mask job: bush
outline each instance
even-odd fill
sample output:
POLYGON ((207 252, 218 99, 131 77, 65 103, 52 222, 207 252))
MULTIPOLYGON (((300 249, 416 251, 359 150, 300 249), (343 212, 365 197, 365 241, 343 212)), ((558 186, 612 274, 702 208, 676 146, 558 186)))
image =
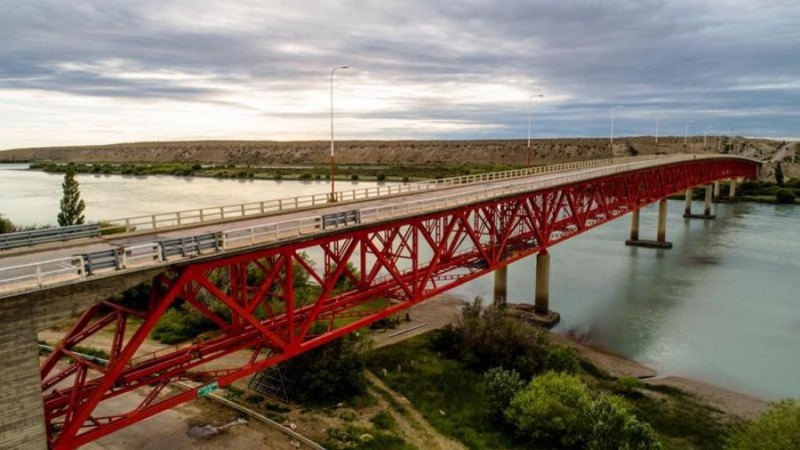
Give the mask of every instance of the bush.
POLYGON ((586 413, 590 410, 592 403, 591 395, 577 376, 552 372, 540 376, 531 381, 528 386, 514 396, 505 412, 505 417, 522 434, 528 438, 546 445, 560 444, 566 446, 577 446, 585 441, 591 430, 591 426, 588 422, 586 413))
POLYGON ((359 180, 359 175, 356 174, 352 174, 350 178, 354 181, 359 180))
POLYGON ((497 367, 488 370, 484 375, 484 385, 490 412, 494 417, 499 419, 503 418, 503 414, 510 404, 513 397, 525 387, 525 381, 520 377, 519 373, 513 370, 507 370, 497 367))
POLYGON ((365 392, 367 382, 364 373, 366 364, 364 355, 368 347, 367 342, 361 337, 356 334, 352 334, 302 354, 279 365, 283 377, 291 381, 299 388, 289 393, 290 397, 306 404, 322 404, 344 400, 365 392))
POLYGON ((632 450, 652 450, 659 449, 660 445, 656 433, 649 424, 638 421, 630 411, 630 407, 621 398, 608 395, 601 395, 594 400, 589 415, 589 421, 592 425, 591 432, 588 438, 586 448, 590 450, 615 450, 619 449, 632 450))
POLYGON ((549 347, 547 332, 542 329, 523 323, 507 315, 504 309, 492 305, 482 309, 482 298, 476 298, 473 304, 464 308, 463 317, 459 325, 462 329, 463 339, 459 347, 459 358, 469 366, 482 371, 494 367, 502 367, 509 370, 516 370, 525 379, 544 371, 547 365, 548 345, 549 347))
POLYGON ((604 394, 594 397, 577 376, 561 373, 549 372, 536 378, 526 387, 514 396, 505 412, 506 419, 526 437, 543 445, 556 445, 593 450, 659 450, 661 446, 656 434, 650 425, 639 421, 633 414, 629 405, 620 397, 604 394))
POLYGON ((299 175, 299 179, 303 180, 312 179, 313 176, 312 173, 306 172, 299 175))
POLYGON ((378 173, 376 179, 377 177, 377 181, 384 181, 386 179, 386 175, 382 173, 378 173))
POLYGON ((577 350, 569 347, 557 345, 553 345, 550 349, 547 359, 547 370, 571 374, 577 374, 580 369, 580 359, 577 350))
POLYGON ((774 406, 755 420, 744 424, 731 435, 726 444, 726 450, 771 450, 794 449, 800 448, 800 404, 792 400, 784 400, 774 406))
POLYGON ((194 309, 186 310, 179 308, 170 308, 163 316, 153 330, 152 334, 152 338, 165 344, 176 344, 198 336, 201 333, 215 327, 212 321, 194 309))
POLYGON ((777 203, 782 204, 792 204, 795 202, 796 196, 792 190, 788 189, 779 189, 776 194, 776 199, 777 203))

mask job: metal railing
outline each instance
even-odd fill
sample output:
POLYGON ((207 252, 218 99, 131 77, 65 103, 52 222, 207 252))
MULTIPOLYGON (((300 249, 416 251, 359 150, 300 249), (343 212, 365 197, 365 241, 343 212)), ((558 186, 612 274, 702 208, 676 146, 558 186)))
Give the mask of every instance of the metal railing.
MULTIPOLYGON (((182 258, 202 253, 226 250, 289 239, 313 233, 325 232, 321 214, 280 222, 226 230, 176 239, 164 240, 117 248, 115 264, 106 264, 93 270, 85 262, 90 259, 88 254, 0 269, 0 293, 39 288, 45 285, 85 278, 88 272, 93 272, 99 269, 120 270, 157 264, 171 259, 182 258)), ((726 155, 708 155, 686 156, 675 155, 656 158, 638 158, 633 162, 608 167, 600 167, 571 174, 543 179, 525 180, 432 198, 418 199, 385 206, 371 207, 344 212, 359 219, 336 225, 345 227, 361 223, 371 223, 403 216, 439 210, 524 191, 534 191, 585 180, 650 167, 661 164, 696 159, 724 158, 726 155)), ((511 179, 517 176, 507 176, 499 179, 511 179)))
MULTIPOLYGON (((161 213, 108 220, 102 221, 102 230, 107 233, 116 232, 132 232, 151 231, 210 222, 220 222, 290 210, 318 207, 328 204, 329 193, 316 194, 280 199, 161 213)), ((651 159, 658 156, 645 156, 602 159, 535 167, 498 172, 494 172, 437 179, 393 185, 380 186, 336 192, 337 202, 349 202, 390 195, 405 194, 441 188, 524 177, 540 174, 619 163, 634 159, 640 160, 644 158, 651 159)))
POLYGON ((39 288, 43 286, 59 282, 85 278, 84 264, 83 257, 79 255, 20 265, 7 268, 0 268, 0 290, 14 291, 29 288, 39 288))
POLYGON ((0 250, 31 246, 46 243, 57 242, 81 238, 100 236, 100 224, 93 223, 91 224, 85 224, 41 229, 0 234, 0 250))

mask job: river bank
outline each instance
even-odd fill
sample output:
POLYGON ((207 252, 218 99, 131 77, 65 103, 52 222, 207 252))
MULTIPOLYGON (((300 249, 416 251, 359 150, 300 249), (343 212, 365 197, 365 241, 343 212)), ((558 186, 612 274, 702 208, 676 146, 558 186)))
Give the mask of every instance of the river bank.
MULTIPOLYGON (((636 377, 649 384, 674 387, 689 394, 704 403, 728 416, 740 419, 752 419, 769 407, 769 401, 723 387, 684 377, 676 376, 660 377, 656 370, 642 363, 616 355, 612 352, 580 341, 578 336, 570 334, 550 331, 551 342, 561 345, 567 345, 577 350, 580 356, 613 377, 636 377)), ((460 315, 461 307, 467 303, 464 299, 449 295, 442 295, 412 307, 409 311, 410 322, 403 326, 401 330, 411 330, 406 333, 389 332, 375 335, 376 348, 394 344, 455 322, 460 315)))

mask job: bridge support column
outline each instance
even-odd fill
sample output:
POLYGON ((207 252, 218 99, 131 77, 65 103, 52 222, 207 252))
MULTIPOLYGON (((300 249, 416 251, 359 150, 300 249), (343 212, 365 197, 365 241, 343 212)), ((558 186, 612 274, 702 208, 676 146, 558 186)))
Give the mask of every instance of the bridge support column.
POLYGON ((39 356, 37 336, 33 321, 33 313, 31 303, 27 297, 12 299, 5 299, 0 307, 0 377, 0 448, 27 449, 34 449, 38 450, 47 448, 42 391, 38 360, 39 356))
POLYGON ((639 237, 640 212, 640 209, 635 209, 632 214, 631 226, 631 230, 630 241, 638 241, 639 237))
POLYGON ((550 256, 546 250, 543 250, 537 254, 536 263, 535 305, 535 313, 541 315, 547 315, 549 312, 549 290, 550 256))
POLYGON ((735 201, 737 182, 739 181, 735 178, 732 178, 730 182, 729 199, 731 201, 735 201))
POLYGON ((715 215, 711 213, 712 196, 714 187, 710 184, 705 187, 704 210, 704 214, 692 214, 691 209, 691 189, 687 190, 685 211, 683 217, 690 219, 714 219, 715 215))
POLYGON ((507 298, 507 266, 498 267, 494 272, 494 305, 500 307, 505 307, 507 298))
POLYGON ((693 190, 692 188, 688 188, 685 193, 685 198, 684 217, 690 216, 692 214, 691 211, 692 202, 693 190))
POLYGON ((712 201, 715 203, 719 202, 719 201, 721 194, 721 185, 719 180, 718 180, 714 182, 713 186, 713 197, 712 201))
MULTIPOLYGON (((637 227, 636 239, 634 239, 633 230, 632 231, 631 239, 625 241, 626 245, 631 246, 666 249, 672 248, 673 244, 666 241, 667 199, 662 199, 659 203, 659 209, 657 235, 657 240, 642 240, 638 239, 638 215, 633 219, 636 223, 637 227)), ((638 214, 638 210, 635 212, 638 214)))

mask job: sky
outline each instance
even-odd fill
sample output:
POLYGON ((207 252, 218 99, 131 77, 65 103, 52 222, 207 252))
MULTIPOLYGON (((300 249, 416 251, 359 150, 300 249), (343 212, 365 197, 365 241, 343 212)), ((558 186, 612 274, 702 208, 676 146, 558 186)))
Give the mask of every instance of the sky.
POLYGON ((526 139, 530 113, 532 137, 609 136, 613 117, 615 135, 655 135, 657 123, 661 135, 737 134, 758 137, 791 138, 800 136, 800 3, 796 0, 605 0, 601 1, 431 0, 387 1, 347 0, 125 0, 0 0, 0 149, 24 147, 168 140, 222 139, 319 140, 330 139, 331 69, 344 64, 351 67, 335 71, 333 84, 336 139, 526 139))

